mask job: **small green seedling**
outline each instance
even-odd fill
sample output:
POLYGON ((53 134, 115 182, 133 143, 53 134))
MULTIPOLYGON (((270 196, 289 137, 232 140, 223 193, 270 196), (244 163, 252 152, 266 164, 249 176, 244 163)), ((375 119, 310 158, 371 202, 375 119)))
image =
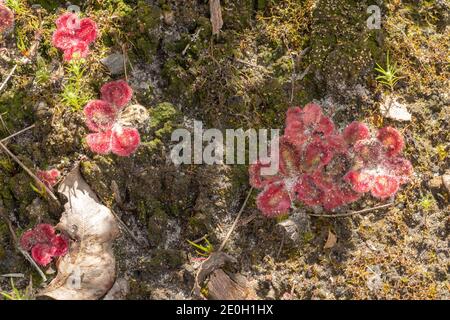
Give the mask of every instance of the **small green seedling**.
POLYGON ((9 293, 4 292, 0 291, 0 296, 2 296, 7 300, 30 300, 31 298, 32 283, 30 279, 30 285, 22 292, 16 288, 12 278, 11 279, 11 283, 12 291, 9 293))
POLYGON ((64 104, 72 109, 72 111, 78 111, 82 109, 91 98, 86 92, 85 85, 85 77, 84 77, 86 69, 83 66, 86 60, 82 59, 77 60, 73 60, 69 62, 66 68, 66 83, 63 88, 61 95, 61 99, 64 104))
POLYGON ((434 205, 435 204, 435 200, 433 196, 431 194, 427 194, 427 195, 421 198, 420 204, 423 209, 423 210, 427 211, 431 209, 434 205))
POLYGON ((377 62, 375 70, 381 74, 375 78, 378 82, 387 86, 393 91, 394 88, 400 79, 405 78, 403 77, 396 76, 399 70, 396 63, 392 64, 391 64, 389 56, 389 52, 387 53, 386 64, 386 69, 382 68, 377 62))
POLYGON ((45 198, 46 194, 46 190, 44 186, 42 184, 40 188, 36 187, 33 183, 30 182, 30 186, 32 189, 34 191, 42 197, 45 198))
POLYGON ((194 242, 187 240, 187 242, 195 248, 199 250, 195 251, 200 255, 206 257, 207 257, 212 253, 214 249, 212 244, 210 243, 206 237, 203 238, 205 239, 203 239, 206 244, 206 246, 203 246, 194 242))

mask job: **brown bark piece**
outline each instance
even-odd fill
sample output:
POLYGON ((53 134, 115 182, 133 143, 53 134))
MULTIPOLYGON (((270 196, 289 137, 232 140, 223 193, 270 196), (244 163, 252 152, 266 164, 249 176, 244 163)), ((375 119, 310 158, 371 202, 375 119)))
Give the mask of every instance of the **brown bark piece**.
POLYGON ((254 300, 258 299, 255 292, 250 286, 248 282, 242 275, 236 274, 229 275, 221 269, 217 269, 210 276, 208 284, 208 299, 213 300, 254 300))

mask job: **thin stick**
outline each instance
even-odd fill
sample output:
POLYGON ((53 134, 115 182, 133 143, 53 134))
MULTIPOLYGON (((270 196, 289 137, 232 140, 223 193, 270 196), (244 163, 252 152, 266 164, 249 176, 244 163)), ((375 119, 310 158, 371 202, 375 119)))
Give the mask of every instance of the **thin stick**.
POLYGON ((24 274, 20 273, 11 273, 7 274, 4 274, 0 275, 0 277, 11 278, 24 278, 24 274))
POLYGON ((284 247, 285 237, 285 233, 283 233, 283 235, 281 243, 278 251, 276 257, 276 259, 278 259, 282 251, 283 245, 284 247))
POLYGON ((323 217, 332 218, 345 217, 357 214, 360 214, 376 210, 392 206, 393 204, 394 206, 394 202, 392 202, 390 203, 371 208, 369 208, 357 211, 349 212, 341 214, 311 214, 313 213, 308 214, 308 215, 316 217, 323 217))
POLYGON ((14 73, 18 65, 16 63, 6 78, 3 82, 0 87, 0 92, 1 92, 8 82, 14 73))
POLYGON ((21 130, 1 140, 0 140, 3 144, 4 143, 13 138, 14 137, 15 137, 29 130, 34 128, 35 126, 34 124, 21 130))
POLYGON ((54 194, 41 180, 29 169, 1 142, 0 141, 0 146, 3 150, 5 152, 18 164, 22 167, 22 169, 28 173, 39 185, 43 187, 53 200, 58 201, 57 197, 54 194))
POLYGON ((46 276, 29 254, 29 253, 25 251, 21 248, 18 245, 17 248, 21 254, 25 257, 25 259, 29 261, 33 266, 39 274, 44 282, 48 281, 47 280, 46 276))
POLYGON ((121 219, 114 210, 110 209, 114 216, 118 222, 121 228, 138 244, 143 247, 147 247, 147 244, 146 244, 139 240, 127 226, 121 219))
POLYGON ((125 76, 125 80, 128 81, 127 65, 126 67, 128 57, 125 49, 125 45, 123 43, 122 46, 122 54, 124 59, 123 62, 124 72, 125 76))
POLYGON ((0 217, 2 217, 5 221, 6 222, 17 250, 25 257, 25 259, 29 261, 39 274, 45 283, 47 279, 45 275, 40 268, 32 258, 29 254, 29 253, 24 250, 21 248, 9 218, 4 214, 4 210, 1 206, 0 209, 0 217))
POLYGON ((253 187, 251 187, 243 204, 239 211, 237 216, 231 227, 221 245, 218 251, 222 251, 227 241, 228 241, 240 218, 252 193, 253 189, 253 187))
POLYGON ((0 114, 0 121, 2 125, 5 129, 5 130, 8 134, 12 134, 11 133, 5 122, 3 118, 3 114, 0 114))

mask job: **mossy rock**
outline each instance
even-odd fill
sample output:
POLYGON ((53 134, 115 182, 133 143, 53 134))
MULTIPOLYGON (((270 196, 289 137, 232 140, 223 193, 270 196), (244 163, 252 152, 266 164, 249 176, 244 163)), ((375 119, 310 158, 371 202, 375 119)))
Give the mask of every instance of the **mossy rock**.
POLYGON ((155 245, 156 246, 165 242, 166 238, 166 231, 168 218, 166 213, 160 208, 153 211, 153 214, 149 217, 147 225, 148 235, 149 240, 151 245, 155 245))
POLYGON ((147 271, 152 272, 159 272, 162 270, 179 268, 187 259, 185 252, 181 250, 173 249, 155 249, 152 256, 151 260, 147 262, 145 267, 147 271))

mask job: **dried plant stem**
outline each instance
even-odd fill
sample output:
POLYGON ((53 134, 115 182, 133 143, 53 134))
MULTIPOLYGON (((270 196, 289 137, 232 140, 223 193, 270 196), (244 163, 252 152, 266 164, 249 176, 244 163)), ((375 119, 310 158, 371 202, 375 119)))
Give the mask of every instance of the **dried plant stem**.
POLYGON ((13 228, 10 220, 5 213, 3 208, 1 206, 0 208, 0 217, 2 217, 5 221, 11 234, 12 238, 13 241, 17 250, 23 255, 25 259, 29 261, 32 266, 34 267, 41 277, 44 282, 48 281, 47 280, 46 276, 29 254, 29 253, 24 250, 21 248, 14 230, 13 228))
POLYGON ((352 215, 365 213, 376 210, 392 206, 393 204, 394 206, 394 202, 390 202, 390 203, 378 206, 372 208, 362 209, 364 210, 355 211, 339 214, 308 214, 309 216, 320 217, 335 218, 352 216, 352 215))
POLYGON ((14 73, 18 65, 16 64, 15 64, 12 69, 3 82, 0 86, 0 92, 2 91, 14 73))
POLYGON ((24 274, 20 273, 10 273, 8 274, 4 274, 0 275, 0 277, 9 278, 23 278, 25 277, 24 274))
POLYGON ((4 143, 16 136, 17 136, 29 130, 34 128, 35 126, 34 124, 21 130, 1 140, 0 140, 3 144, 4 143))
POLYGON ((37 183, 46 190, 46 192, 53 200, 58 201, 58 199, 54 194, 51 189, 46 186, 40 179, 13 154, 3 143, 4 142, 0 142, 0 148, 12 158, 18 165, 22 167, 22 169, 28 173, 36 182, 37 183))
POLYGON ((138 244, 143 247, 147 247, 147 244, 139 240, 128 227, 122 220, 114 210, 110 209, 112 213, 118 222, 120 227, 138 244))
POLYGON ((39 274, 44 282, 48 281, 47 280, 46 276, 37 264, 29 254, 29 253, 24 250, 18 246, 17 247, 17 248, 21 254, 25 257, 25 259, 29 261, 33 266, 39 274))
POLYGON ((253 190, 253 187, 251 187, 243 204, 239 211, 237 216, 232 225, 226 236, 218 250, 219 252, 222 251, 226 243, 229 239, 237 224, 242 214, 251 195, 253 190))

